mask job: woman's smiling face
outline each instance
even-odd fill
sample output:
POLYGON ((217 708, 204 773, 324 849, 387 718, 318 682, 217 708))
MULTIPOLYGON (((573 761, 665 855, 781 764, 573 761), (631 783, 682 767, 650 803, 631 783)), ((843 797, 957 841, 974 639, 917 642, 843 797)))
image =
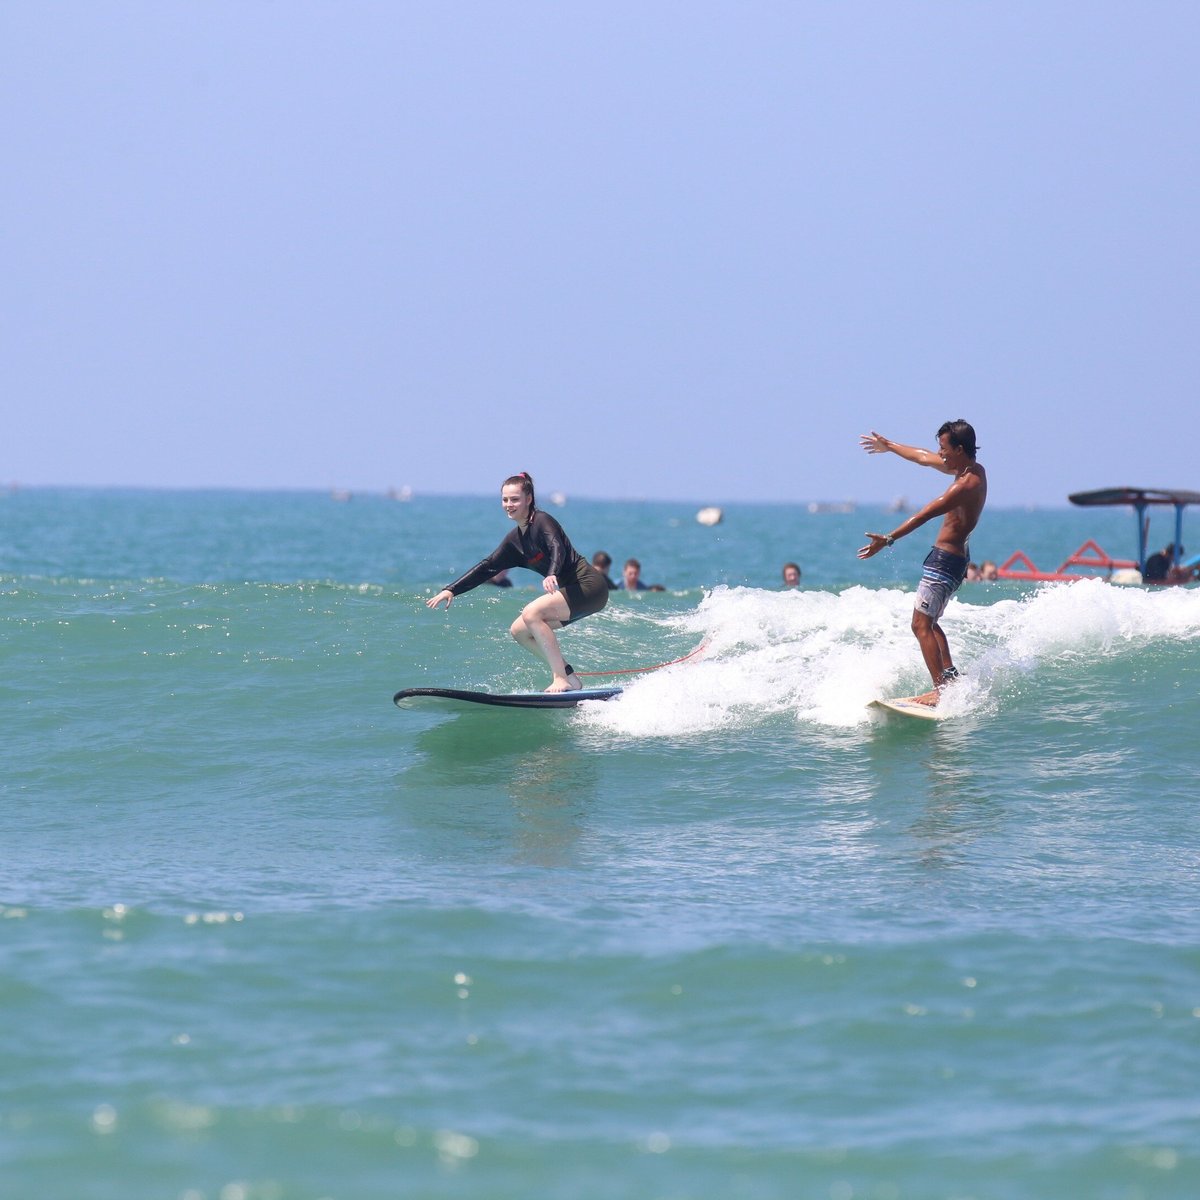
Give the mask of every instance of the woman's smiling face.
POLYGON ((501 491, 501 502, 505 512, 509 518, 522 524, 528 522, 531 498, 519 484, 505 484, 501 491))

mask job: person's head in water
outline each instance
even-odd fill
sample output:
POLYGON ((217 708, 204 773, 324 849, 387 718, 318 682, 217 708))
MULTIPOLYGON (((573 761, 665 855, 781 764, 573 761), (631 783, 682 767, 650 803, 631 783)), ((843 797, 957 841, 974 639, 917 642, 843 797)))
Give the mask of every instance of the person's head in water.
POLYGON ((801 570, 797 563, 789 562, 784 564, 782 571, 782 578, 785 587, 789 588, 798 586, 801 579, 801 570))
POLYGON ((526 472, 522 472, 505 480, 502 486, 501 495, 502 506, 509 517, 523 525, 528 523, 535 508, 535 495, 533 478, 526 472))
POLYGON ((958 419, 944 422, 937 432, 939 444, 943 435, 947 436, 949 446, 961 450, 971 462, 975 460, 977 452, 976 435, 972 426, 966 420, 958 419))

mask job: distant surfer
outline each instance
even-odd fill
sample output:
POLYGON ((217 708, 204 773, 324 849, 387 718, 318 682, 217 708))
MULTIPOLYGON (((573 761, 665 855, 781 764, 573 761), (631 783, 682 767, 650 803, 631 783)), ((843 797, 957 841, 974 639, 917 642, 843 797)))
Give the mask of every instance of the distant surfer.
POLYGON ((524 471, 503 481, 500 498, 506 514, 516 525, 490 555, 426 602, 431 610, 443 604, 448 610, 454 598, 484 583, 502 571, 516 567, 526 567, 542 575, 545 595, 527 604, 509 629, 512 636, 524 649, 546 661, 554 677, 546 692, 562 692, 582 688, 577 674, 565 663, 555 632, 567 624, 600 611, 608 602, 608 587, 603 577, 576 551, 558 521, 536 507, 533 478, 524 471))
POLYGON ((925 705, 937 705, 941 691, 958 676, 940 620, 946 605, 965 577, 969 561, 968 537, 977 525, 986 500, 987 484, 985 469, 976 462, 976 436, 973 427, 962 419, 945 422, 938 431, 938 451, 931 451, 899 444, 873 431, 860 437, 861 446, 870 454, 892 452, 911 462, 938 470, 955 478, 944 493, 897 526, 890 534, 868 533, 869 543, 858 550, 857 558, 866 560, 938 515, 944 519, 931 551, 924 561, 922 578, 917 591, 911 626, 934 684, 933 690, 914 698, 925 705))

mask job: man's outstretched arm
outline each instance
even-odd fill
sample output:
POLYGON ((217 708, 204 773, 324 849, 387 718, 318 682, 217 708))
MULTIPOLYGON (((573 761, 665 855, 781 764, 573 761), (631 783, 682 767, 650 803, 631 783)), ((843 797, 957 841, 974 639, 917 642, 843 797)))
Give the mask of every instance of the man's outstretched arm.
POLYGON ((902 522, 889 534, 867 532, 869 543, 858 550, 857 558, 868 559, 937 516, 942 516, 963 504, 963 496, 978 486, 978 478, 966 475, 955 480, 942 495, 936 498, 902 522))
POLYGON ((953 470, 948 468, 937 452, 909 446, 893 441, 873 431, 869 435, 860 435, 860 443, 863 449, 872 454, 891 452, 911 462, 936 469, 944 473, 954 474, 953 470))

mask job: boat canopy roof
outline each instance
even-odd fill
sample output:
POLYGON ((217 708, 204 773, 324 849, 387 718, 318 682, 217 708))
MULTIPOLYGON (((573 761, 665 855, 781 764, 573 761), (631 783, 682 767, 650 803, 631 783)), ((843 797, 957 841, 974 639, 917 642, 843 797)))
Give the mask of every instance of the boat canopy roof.
POLYGON ((1118 487, 1069 494, 1068 498, 1071 503, 1082 506, 1098 506, 1127 505, 1136 507, 1150 505, 1171 505, 1182 506, 1200 503, 1200 492, 1176 489, 1160 489, 1125 487, 1118 487))

